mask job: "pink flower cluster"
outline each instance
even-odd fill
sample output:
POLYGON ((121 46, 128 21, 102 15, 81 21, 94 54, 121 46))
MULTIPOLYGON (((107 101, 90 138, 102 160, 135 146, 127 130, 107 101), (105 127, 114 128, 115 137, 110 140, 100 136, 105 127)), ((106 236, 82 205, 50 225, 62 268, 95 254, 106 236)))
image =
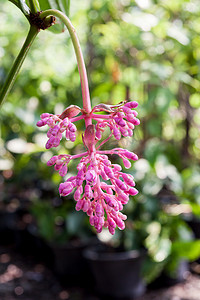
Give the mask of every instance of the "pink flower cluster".
POLYGON ((135 196, 138 192, 135 188, 135 184, 133 176, 129 174, 123 173, 120 165, 111 163, 108 158, 107 154, 117 154, 123 161, 125 168, 130 168, 131 164, 130 160, 134 161, 138 159, 137 155, 125 149, 120 148, 116 148, 106 151, 102 151, 98 150, 101 145, 107 141, 113 135, 118 141, 122 136, 132 136, 134 127, 140 123, 136 117, 137 113, 134 109, 138 105, 136 101, 128 102, 126 101, 114 106, 102 104, 95 106, 89 114, 77 106, 73 105, 69 106, 61 115, 56 115, 45 113, 41 115, 41 120, 37 122, 37 126, 41 127, 47 124, 50 127, 47 135, 49 139, 46 145, 47 149, 58 146, 65 131, 66 138, 75 141, 76 137, 75 135, 76 127, 73 122, 84 119, 90 120, 82 137, 86 152, 74 155, 61 155, 53 156, 47 163, 48 166, 54 166, 55 170, 59 171, 60 176, 65 176, 68 170, 67 165, 72 159, 81 158, 77 166, 78 171, 76 176, 72 176, 59 186, 59 191, 61 196, 66 196, 74 191, 74 198, 76 202, 76 210, 83 210, 89 216, 90 224, 96 228, 97 232, 101 232, 103 227, 108 228, 111 234, 115 234, 115 228, 124 229, 125 225, 126 216, 120 212, 128 201, 130 195, 135 196), (111 129, 111 135, 96 148, 97 142, 101 139, 101 135, 107 126, 111 129), (96 125, 92 125, 92 119, 96 120, 96 125), (103 111, 107 114, 96 114, 103 111), (81 111, 82 115, 77 116, 81 111))
POLYGON ((37 122, 37 126, 40 127, 47 125, 50 127, 47 133, 47 136, 49 139, 46 144, 46 149, 49 149, 53 147, 57 147, 59 145, 62 138, 62 135, 65 131, 66 138, 67 140, 71 140, 73 143, 76 139, 76 135, 75 134, 76 130, 77 130, 75 125, 71 122, 69 118, 67 117, 63 120, 58 116, 60 115, 55 115, 47 113, 43 113, 40 117, 42 119, 37 122))
MULTIPOLYGON (((77 176, 73 176, 69 178, 63 183, 60 184, 59 191, 62 196, 68 196, 75 188, 74 198, 77 202, 76 207, 76 211, 83 210, 89 216, 90 224, 94 226, 98 233, 101 232, 103 227, 108 227, 110 233, 114 235, 116 226, 118 226, 121 230, 125 228, 124 220, 126 220, 126 216, 120 212, 123 208, 123 205, 127 203, 129 199, 129 195, 135 195, 139 192, 134 188, 135 184, 133 177, 129 174, 121 173, 121 166, 117 164, 111 164, 107 156, 96 152, 91 155, 90 154, 82 158, 77 167, 78 171, 77 176)), ((137 155, 126 150, 120 149, 118 151, 120 156, 120 150, 125 157, 129 157, 129 159, 137 160, 137 155)))
MULTIPOLYGON (((109 127, 114 136, 117 140, 120 140, 121 136, 121 135, 125 137, 129 136, 130 138, 133 134, 133 130, 135 126, 140 124, 140 122, 137 116, 138 113, 132 108, 136 108, 139 104, 135 101, 131 101, 133 102, 128 102, 123 105, 118 105, 110 107, 109 105, 109 109, 110 113, 107 119, 98 119, 104 117, 101 115, 94 115, 94 119, 98 120, 97 121, 96 128, 96 135, 99 140, 101 138, 101 134, 107 126, 109 127)), ((100 111, 108 111, 108 106, 104 105, 103 107, 99 108, 98 105, 97 106, 93 108, 93 112, 95 112, 95 110, 100 111)))
POLYGON ((47 163, 48 167, 49 166, 55 165, 54 168, 56 171, 59 171, 59 175, 63 177, 64 176, 66 175, 68 170, 67 166, 70 161, 72 158, 72 156, 70 155, 59 155, 57 156, 53 156, 47 163))

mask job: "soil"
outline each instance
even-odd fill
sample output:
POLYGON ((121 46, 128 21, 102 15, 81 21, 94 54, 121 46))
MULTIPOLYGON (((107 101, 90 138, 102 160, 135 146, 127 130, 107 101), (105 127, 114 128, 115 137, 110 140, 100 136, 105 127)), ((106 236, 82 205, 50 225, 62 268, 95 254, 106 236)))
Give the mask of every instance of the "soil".
MULTIPOLYGON (((34 261, 33 257, 26 256, 15 252, 12 247, 4 246, 0 246, 0 299, 3 300, 75 300, 102 300, 93 292, 80 288, 67 288, 61 285, 60 283, 51 271, 43 264, 34 261)), ((168 288, 151 291, 147 291, 145 295, 135 300, 200 300, 200 277, 196 274, 189 273, 185 282, 168 288)), ((193 265, 195 271, 199 271, 198 266, 193 265)))

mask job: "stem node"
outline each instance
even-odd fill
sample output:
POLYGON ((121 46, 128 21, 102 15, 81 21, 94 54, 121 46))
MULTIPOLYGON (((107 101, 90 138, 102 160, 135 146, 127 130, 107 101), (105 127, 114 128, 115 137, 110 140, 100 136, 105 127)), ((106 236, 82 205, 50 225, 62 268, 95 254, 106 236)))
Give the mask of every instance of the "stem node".
POLYGON ((33 13, 31 12, 29 16, 29 19, 30 25, 35 26, 38 30, 39 32, 41 29, 44 30, 53 25, 54 23, 55 25, 56 18, 53 16, 46 17, 42 18, 40 18, 40 14, 43 12, 41 11, 42 12, 33 13))

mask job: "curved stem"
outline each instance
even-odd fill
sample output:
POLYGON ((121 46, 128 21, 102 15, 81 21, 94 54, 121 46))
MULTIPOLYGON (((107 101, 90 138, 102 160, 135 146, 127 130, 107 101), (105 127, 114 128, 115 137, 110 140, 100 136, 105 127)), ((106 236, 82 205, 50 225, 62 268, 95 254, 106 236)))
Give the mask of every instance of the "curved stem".
POLYGON ((38 30, 35 26, 31 26, 27 37, 22 48, 13 65, 8 75, 0 93, 0 106, 6 98, 13 85, 25 58, 33 42, 39 31, 38 30))
MULTIPOLYGON (((58 10, 54 9, 50 9, 45 11, 40 14, 40 18, 44 18, 52 15, 59 18, 66 26, 68 30, 71 37, 72 41, 74 47, 77 60, 80 77, 82 91, 83 101, 83 107, 88 114, 90 113, 91 109, 90 96, 89 91, 88 80, 84 61, 83 56, 78 38, 75 30, 71 22, 68 17, 58 10)), ((89 115, 88 118, 85 118, 86 127, 91 124, 92 124, 91 118, 89 115)))

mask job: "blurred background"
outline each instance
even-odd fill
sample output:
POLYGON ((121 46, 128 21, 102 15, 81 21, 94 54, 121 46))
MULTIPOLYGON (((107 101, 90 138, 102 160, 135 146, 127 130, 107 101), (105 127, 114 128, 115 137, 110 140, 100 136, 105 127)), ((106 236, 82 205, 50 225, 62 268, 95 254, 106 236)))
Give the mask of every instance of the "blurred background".
MULTIPOLYGON (((75 203, 72 196, 63 199, 59 197, 58 186, 62 179, 56 171, 45 164, 55 153, 77 153, 82 150, 81 134, 84 129, 84 123, 77 124, 79 132, 75 143, 66 140, 58 149, 45 150, 46 136, 46 128, 37 128, 36 124, 41 113, 46 112, 58 114, 71 104, 82 105, 80 82, 73 48, 67 31, 55 34, 49 30, 41 31, 31 49, 14 86, 0 112, 0 242, 1 246, 12 245, 15 253, 24 253, 45 264, 66 284, 65 279, 70 277, 74 287, 74 279, 86 273, 86 266, 76 272, 74 266, 66 266, 67 271, 62 269, 56 259, 56 254, 61 261, 61 249, 78 247, 80 252, 83 248, 100 240, 115 249, 119 249, 127 252, 131 250, 146 251, 143 267, 142 275, 147 285, 163 286, 163 277, 174 283, 185 280, 190 271, 200 273, 198 261, 200 254, 200 115, 200 9, 198 0, 148 0, 80 1, 71 2, 70 17, 77 31, 83 51, 89 79, 91 97, 93 106, 103 102, 109 104, 116 104, 125 99, 139 101, 138 111, 141 125, 136 128, 133 138, 123 138, 118 145, 139 154, 139 159, 128 172, 134 176, 139 194, 130 200, 124 211, 128 216, 125 232, 117 231, 113 238, 105 230, 97 239, 94 230, 90 227, 86 215, 74 210, 75 203), (194 262, 188 267, 188 261, 194 262)), ((2 0, 0 12, 0 88, 28 32, 28 22, 19 10, 9 1, 2 0)), ((7 271, 12 254, 4 261, 7 247, 0 256, 2 274, 7 271)), ((59 299, 83 299, 81 298, 69 298, 69 293, 61 289, 59 299)), ((72 162, 68 171, 73 175, 76 169, 76 162, 72 162)), ((23 295, 27 289, 22 287, 23 291, 14 287, 15 295, 23 295)), ((117 142, 112 139, 104 149, 116 147, 117 142)), ((0 290, 0 295, 6 295, 4 290, 0 290)), ((121 163, 114 157, 113 162, 121 163)), ((41 275, 43 271, 34 271, 41 275)), ((3 284, 0 275, 0 285, 3 284)))

